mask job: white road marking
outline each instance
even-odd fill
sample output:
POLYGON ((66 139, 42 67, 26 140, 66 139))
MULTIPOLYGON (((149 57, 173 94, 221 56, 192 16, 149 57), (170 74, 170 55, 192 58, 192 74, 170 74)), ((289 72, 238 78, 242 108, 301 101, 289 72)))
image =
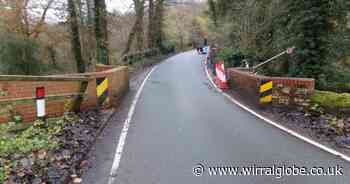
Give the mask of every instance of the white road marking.
POLYGON ((108 182, 108 184, 113 184, 117 175, 117 171, 119 167, 124 147, 125 143, 126 143, 126 139, 130 125, 132 119, 135 111, 136 106, 140 98, 142 92, 146 83, 150 77, 153 72, 157 67, 154 67, 148 74, 139 88, 133 100, 130 108, 128 114, 127 119, 125 120, 123 128, 120 135, 118 145, 116 149, 116 150, 112 167, 110 172, 110 176, 108 182))
POLYGON ((304 136, 296 132, 277 123, 263 116, 236 100, 232 97, 217 87, 209 73, 208 70, 206 63, 205 62, 204 66, 206 73, 207 76, 210 82, 214 87, 217 91, 241 108, 247 111, 258 118, 268 123, 281 130, 286 132, 291 135, 296 137, 304 141, 305 142, 317 147, 320 149, 325 151, 336 156, 340 157, 345 160, 349 162, 350 162, 350 157, 334 149, 328 147, 322 144, 304 136))

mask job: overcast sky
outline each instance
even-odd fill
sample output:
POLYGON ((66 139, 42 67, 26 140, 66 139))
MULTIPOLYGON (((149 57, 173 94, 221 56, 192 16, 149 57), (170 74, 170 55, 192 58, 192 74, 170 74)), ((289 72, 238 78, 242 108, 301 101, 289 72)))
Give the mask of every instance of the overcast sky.
MULTIPOLYGON (((130 11, 134 10, 130 8, 132 8, 133 0, 106 0, 107 6, 107 7, 109 11, 118 10, 124 13, 129 10, 130 11)), ((203 2, 206 0, 176 0, 179 2, 192 2, 194 1, 199 2, 203 2)))
MULTIPOLYGON (((128 11, 133 11, 133 0, 105 0, 106 2, 108 11, 112 12, 114 11, 118 11, 124 13, 128 11)), ((63 17, 62 16, 58 16, 54 11, 50 11, 49 10, 48 15, 46 20, 49 22, 57 22, 62 21, 63 17)), ((48 0, 32 0, 32 1, 37 3, 41 3, 44 5, 46 5, 48 0)), ((41 15, 42 11, 43 10, 39 8, 37 11, 36 15, 34 13, 34 16, 39 16, 41 15)), ((181 0, 183 1, 205 1, 203 0, 181 0)), ((67 1, 65 0, 60 0, 63 1, 67 1)))
MULTIPOLYGON (((118 11, 124 13, 128 11, 133 11, 133 0, 106 0, 106 3, 108 11, 112 12, 114 11, 118 11)), ((46 21, 55 23, 58 22, 62 21, 65 17, 60 11, 56 12, 55 10, 49 10, 48 14, 46 18, 46 21)), ((35 12, 32 8, 30 14, 37 17, 40 17, 42 13, 43 9, 43 8, 38 7, 40 8, 35 9, 35 12)), ((48 0, 33 0, 29 2, 33 2, 41 4, 44 6, 46 6, 48 0)), ((62 2, 66 2, 66 0, 60 0, 62 2)))
POLYGON ((124 13, 125 12, 129 10, 130 10, 130 9, 132 5, 132 0, 106 0, 107 6, 107 7, 109 11, 118 10, 124 13))

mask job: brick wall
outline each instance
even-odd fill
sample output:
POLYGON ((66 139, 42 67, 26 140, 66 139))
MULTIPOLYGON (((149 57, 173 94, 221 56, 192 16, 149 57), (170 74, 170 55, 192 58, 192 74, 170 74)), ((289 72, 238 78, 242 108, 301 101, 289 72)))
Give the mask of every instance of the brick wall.
POLYGON ((96 72, 100 72, 113 69, 115 67, 111 65, 109 65, 97 64, 96 67, 96 72))
POLYGON ((231 88, 235 89, 242 94, 248 96, 256 102, 258 102, 259 96, 259 86, 262 80, 269 80, 273 81, 273 104, 278 105, 303 105, 308 102, 310 95, 314 94, 315 83, 314 79, 302 78, 275 77, 271 77, 256 75, 238 68, 228 68, 227 73, 230 83, 231 88))
POLYGON ((0 75, 0 123, 11 121, 12 117, 16 114, 21 115, 26 123, 36 120, 36 110, 35 91, 37 87, 45 87, 46 95, 46 110, 48 117, 54 117, 63 115, 65 112, 70 110, 74 101, 79 94, 80 86, 83 81, 88 81, 88 87, 86 92, 84 95, 84 100, 82 105, 82 109, 92 108, 97 106, 96 78, 103 77, 107 77, 109 80, 109 87, 110 101, 109 105, 116 105, 115 101, 119 101, 121 96, 127 91, 129 86, 128 69, 127 67, 121 67, 113 68, 109 66, 98 66, 96 70, 100 72, 81 74, 60 75, 40 77, 36 76, 8 76, 0 75))

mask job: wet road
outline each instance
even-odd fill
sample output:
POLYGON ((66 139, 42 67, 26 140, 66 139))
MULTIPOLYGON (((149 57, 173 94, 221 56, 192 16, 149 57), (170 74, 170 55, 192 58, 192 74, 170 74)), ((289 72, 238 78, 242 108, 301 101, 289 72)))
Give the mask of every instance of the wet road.
MULTIPOLYGON (((210 87, 201 63, 203 57, 199 56, 194 52, 186 52, 173 57, 159 65, 147 82, 138 103, 131 123, 116 179, 113 183, 118 184, 202 184, 208 183, 267 184, 281 183, 286 184, 345 184, 350 182, 348 163, 277 129, 256 118, 238 107, 210 87), (314 167, 322 167, 326 169, 331 166, 341 165, 344 176, 285 176, 278 179, 274 176, 209 176, 208 167, 212 166, 259 167, 272 167, 273 165, 290 167, 294 165, 310 169, 314 167), (205 168, 201 177, 193 175, 193 169, 200 162, 205 168)), ((97 184, 107 182, 110 171, 105 169, 104 175, 96 176, 93 181, 97 184)), ((104 167, 111 168, 113 156, 109 156, 104 167)), ((117 141, 120 132, 115 132, 113 141, 117 141)), ((107 154, 114 155, 113 151, 107 154)))

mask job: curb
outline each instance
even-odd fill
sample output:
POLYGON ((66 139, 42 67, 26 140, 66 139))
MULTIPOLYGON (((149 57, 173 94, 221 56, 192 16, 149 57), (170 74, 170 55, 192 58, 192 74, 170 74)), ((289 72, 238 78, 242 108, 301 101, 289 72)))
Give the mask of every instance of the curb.
POLYGON ((206 73, 207 77, 211 84, 216 90, 218 92, 229 100, 233 103, 254 116, 275 127, 289 134, 290 135, 295 137, 324 151, 328 153, 337 157, 339 157, 344 160, 350 162, 350 157, 345 154, 338 151, 334 149, 328 147, 316 141, 306 137, 292 130, 265 117, 239 102, 239 101, 235 99, 231 96, 226 93, 222 90, 218 88, 208 71, 207 62, 207 60, 205 60, 204 65, 204 69, 206 73))

